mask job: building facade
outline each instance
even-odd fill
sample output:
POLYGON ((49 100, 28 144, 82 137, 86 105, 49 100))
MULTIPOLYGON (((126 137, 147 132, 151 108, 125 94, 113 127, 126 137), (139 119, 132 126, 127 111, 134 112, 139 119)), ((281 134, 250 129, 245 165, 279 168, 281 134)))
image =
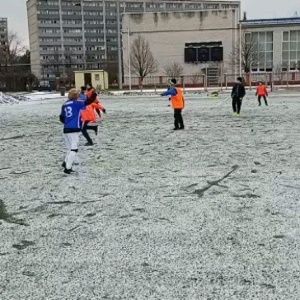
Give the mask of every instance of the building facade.
MULTIPOLYGON (((3 49, 6 46, 8 37, 8 23, 7 18, 0 18, 0 53, 2 48, 3 49)), ((2 74, 0 74, 0 89, 2 89, 6 87, 6 85, 5 81, 2 76, 2 74)), ((0 64, 1 62, 1 57, 0 59, 0 64)))
POLYGON ((235 9, 210 9, 182 12, 166 12, 158 13, 128 14, 124 15, 122 27, 124 68, 124 73, 126 77, 137 76, 137 72, 132 68, 128 68, 128 65, 132 64, 130 54, 132 45, 137 38, 142 37, 149 42, 150 49, 158 64, 158 69, 154 76, 162 76, 167 75, 166 69, 175 63, 180 65, 183 68, 182 75, 191 76, 201 73, 206 75, 211 84, 218 84, 221 73, 237 73, 239 68, 232 60, 231 53, 234 48, 238 47, 241 33, 239 28, 240 12, 240 6, 235 9))
POLYGON ((245 43, 249 47, 247 48, 253 47, 253 53, 256 57, 252 60, 251 67, 251 72, 294 72, 300 70, 300 20, 299 16, 294 18, 267 19, 259 20, 245 20, 241 22, 245 43))
POLYGON ((190 1, 149 1, 133 0, 129 1, 89 0, 27 0, 27 7, 30 47, 31 54, 32 72, 39 78, 46 78, 53 79, 62 73, 67 74, 68 70, 89 69, 101 68, 109 71, 112 69, 116 70, 117 64, 119 60, 121 48, 119 39, 118 28, 118 22, 124 13, 129 12, 192 11, 207 9, 239 9, 240 5, 240 1, 204 1, 200 0, 190 1))
POLYGON ((1 46, 5 45, 6 41, 7 41, 8 33, 8 23, 7 18, 0 18, 0 44, 1 46))

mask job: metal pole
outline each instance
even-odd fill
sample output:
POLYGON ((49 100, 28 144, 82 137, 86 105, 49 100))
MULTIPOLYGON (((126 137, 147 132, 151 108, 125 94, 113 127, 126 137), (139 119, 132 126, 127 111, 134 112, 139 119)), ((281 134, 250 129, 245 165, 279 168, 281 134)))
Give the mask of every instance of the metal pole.
POLYGON ((240 54, 239 61, 240 59, 239 67, 240 71, 239 69, 240 77, 242 76, 242 38, 241 21, 239 21, 239 56, 240 54))
POLYGON ((82 21, 81 19, 82 25, 82 36, 83 52, 83 60, 84 70, 88 69, 87 68, 86 63, 86 49, 85 34, 84 17, 84 3, 82 0, 80 4, 81 6, 81 11, 82 21))
POLYGON ((129 83, 129 89, 131 92, 132 87, 131 86, 131 66, 130 49, 130 17, 128 17, 128 42, 127 40, 128 44, 128 67, 129 83))
POLYGON ((121 18, 120 11, 120 0, 117 0, 117 26, 118 44, 118 85, 120 90, 123 88, 122 83, 123 76, 122 71, 122 55, 121 50, 122 52, 121 37, 121 25, 120 16, 121 18))

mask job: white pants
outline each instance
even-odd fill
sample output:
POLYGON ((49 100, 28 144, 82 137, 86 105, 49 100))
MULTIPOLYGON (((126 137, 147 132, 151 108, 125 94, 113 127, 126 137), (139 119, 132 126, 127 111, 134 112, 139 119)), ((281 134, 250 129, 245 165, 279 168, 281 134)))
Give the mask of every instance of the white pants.
POLYGON ((65 159, 66 167, 67 169, 71 169, 78 150, 79 142, 79 138, 80 132, 76 132, 72 133, 66 133, 64 134, 65 140, 66 141, 67 153, 65 159))

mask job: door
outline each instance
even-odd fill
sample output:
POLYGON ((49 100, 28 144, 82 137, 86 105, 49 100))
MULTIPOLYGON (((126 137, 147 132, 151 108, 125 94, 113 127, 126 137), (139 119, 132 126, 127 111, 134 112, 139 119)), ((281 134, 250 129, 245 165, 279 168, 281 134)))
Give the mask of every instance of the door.
POLYGON ((92 84, 92 82, 91 73, 85 73, 84 76, 84 82, 85 86, 88 84, 92 84))

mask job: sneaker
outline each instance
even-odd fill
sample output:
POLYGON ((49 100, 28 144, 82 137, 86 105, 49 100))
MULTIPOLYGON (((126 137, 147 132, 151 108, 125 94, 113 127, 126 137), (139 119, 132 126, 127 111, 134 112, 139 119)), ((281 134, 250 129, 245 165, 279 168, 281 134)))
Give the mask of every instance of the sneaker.
POLYGON ((74 172, 72 169, 69 169, 65 168, 64 171, 65 174, 70 174, 74 172))
POLYGON ((64 161, 61 166, 61 167, 66 168, 66 162, 64 161))
POLYGON ((93 146, 93 143, 89 143, 89 142, 85 144, 83 145, 85 146, 93 146))
POLYGON ((179 130, 184 130, 184 127, 180 127, 179 130))
POLYGON ((237 112, 236 116, 240 116, 239 112, 238 114, 237 112))
POLYGON ((235 112, 234 111, 233 116, 237 116, 237 113, 235 112))
POLYGON ((178 130, 180 129, 176 127, 174 128, 172 129, 174 130, 178 130))

